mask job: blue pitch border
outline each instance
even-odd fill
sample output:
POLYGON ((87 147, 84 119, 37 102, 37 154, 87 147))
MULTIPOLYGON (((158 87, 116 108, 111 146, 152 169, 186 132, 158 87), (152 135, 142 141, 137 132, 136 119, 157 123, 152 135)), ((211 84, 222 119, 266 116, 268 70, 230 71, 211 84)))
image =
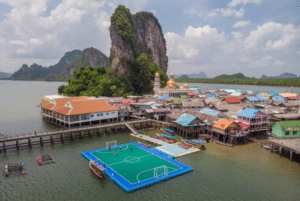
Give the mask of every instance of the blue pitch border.
MULTIPOLYGON (((156 178, 152 178, 139 182, 132 184, 112 169, 106 165, 106 169, 105 174, 127 192, 129 192, 140 189, 144 187, 149 186, 162 181, 187 173, 194 170, 193 169, 193 168, 186 165, 175 160, 174 161, 174 156, 169 155, 159 150, 153 148, 151 149, 148 148, 135 142, 130 142, 132 143, 120 144, 122 145, 117 145, 117 147, 121 146, 132 145, 136 146, 144 150, 149 152, 154 155, 163 159, 180 167, 182 167, 179 169, 171 172, 166 175, 168 176, 164 176, 156 178)), ((103 151, 101 150, 105 150, 108 148, 103 148, 99 149, 82 152, 81 155, 88 160, 93 159, 91 160, 95 160, 98 158, 93 155, 92 156, 92 152, 103 151)), ((102 165, 104 164, 102 161, 98 161, 98 164, 102 165)))

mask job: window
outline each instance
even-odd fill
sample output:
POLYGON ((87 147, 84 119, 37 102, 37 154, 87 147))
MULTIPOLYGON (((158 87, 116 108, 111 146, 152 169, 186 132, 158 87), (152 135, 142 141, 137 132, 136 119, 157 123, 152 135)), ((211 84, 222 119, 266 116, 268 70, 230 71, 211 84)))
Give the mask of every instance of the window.
POLYGON ((100 115, 101 114, 97 114, 98 118, 100 115))
POLYGON ((295 131, 294 130, 293 135, 297 135, 297 131, 295 131))
POLYGON ((95 115, 91 115, 92 119, 94 116, 95 115))
POLYGON ((106 113, 106 115, 109 115, 109 113, 106 113))
POLYGON ((289 132, 286 132, 285 135, 289 135, 289 132))
POLYGON ((100 116, 103 116, 103 113, 101 113, 100 116))

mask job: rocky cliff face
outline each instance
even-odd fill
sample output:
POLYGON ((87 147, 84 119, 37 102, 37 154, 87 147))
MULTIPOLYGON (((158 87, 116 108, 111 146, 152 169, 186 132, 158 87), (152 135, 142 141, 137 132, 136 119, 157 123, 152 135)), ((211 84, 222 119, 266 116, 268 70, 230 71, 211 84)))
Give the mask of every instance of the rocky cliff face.
POLYGON ((72 63, 70 64, 69 64, 65 67, 66 71, 67 78, 69 78, 73 76, 73 73, 81 67, 93 66, 94 67, 109 67, 109 64, 108 57, 105 55, 100 51, 99 50, 92 47, 91 48, 87 48, 82 51, 82 55, 72 63))
POLYGON ((165 39, 158 21, 157 20, 152 14, 146 12, 142 12, 139 14, 138 12, 134 17, 134 33, 136 37, 137 47, 141 54, 142 53, 147 53, 151 57, 155 64, 165 71, 166 73, 167 71, 168 65, 168 61, 166 45, 165 39))
POLYGON ((158 21, 152 13, 144 12, 140 12, 134 15, 131 15, 130 11, 123 6, 119 6, 115 11, 111 19, 110 37, 112 42, 110 58, 110 64, 111 68, 115 75, 119 76, 128 74, 128 69, 127 65, 133 64, 138 56, 142 53, 147 53, 158 67, 162 68, 166 73, 168 65, 168 58, 166 54, 166 45, 164 37, 162 32, 161 27, 158 21))

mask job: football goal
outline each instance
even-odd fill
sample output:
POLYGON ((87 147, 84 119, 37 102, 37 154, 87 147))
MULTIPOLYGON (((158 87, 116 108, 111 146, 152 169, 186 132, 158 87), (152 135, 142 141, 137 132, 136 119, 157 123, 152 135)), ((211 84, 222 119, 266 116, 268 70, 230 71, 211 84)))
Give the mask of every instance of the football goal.
POLYGON ((168 170, 167 166, 163 165, 164 166, 161 166, 154 168, 154 177, 157 178, 161 176, 166 176, 168 174, 168 170))
POLYGON ((117 146, 117 141, 116 140, 114 141, 110 141, 106 142, 106 148, 117 146))

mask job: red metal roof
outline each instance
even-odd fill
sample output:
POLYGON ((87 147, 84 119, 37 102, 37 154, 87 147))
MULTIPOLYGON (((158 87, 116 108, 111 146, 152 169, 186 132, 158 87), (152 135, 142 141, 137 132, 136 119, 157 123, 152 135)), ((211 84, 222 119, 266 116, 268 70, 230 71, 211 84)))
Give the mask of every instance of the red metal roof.
POLYGON ((244 123, 237 123, 242 127, 241 130, 247 130, 248 129, 250 125, 242 124, 244 123))
POLYGON ((225 99, 229 104, 240 103, 241 103, 241 100, 239 98, 235 97, 226 97, 225 99))

